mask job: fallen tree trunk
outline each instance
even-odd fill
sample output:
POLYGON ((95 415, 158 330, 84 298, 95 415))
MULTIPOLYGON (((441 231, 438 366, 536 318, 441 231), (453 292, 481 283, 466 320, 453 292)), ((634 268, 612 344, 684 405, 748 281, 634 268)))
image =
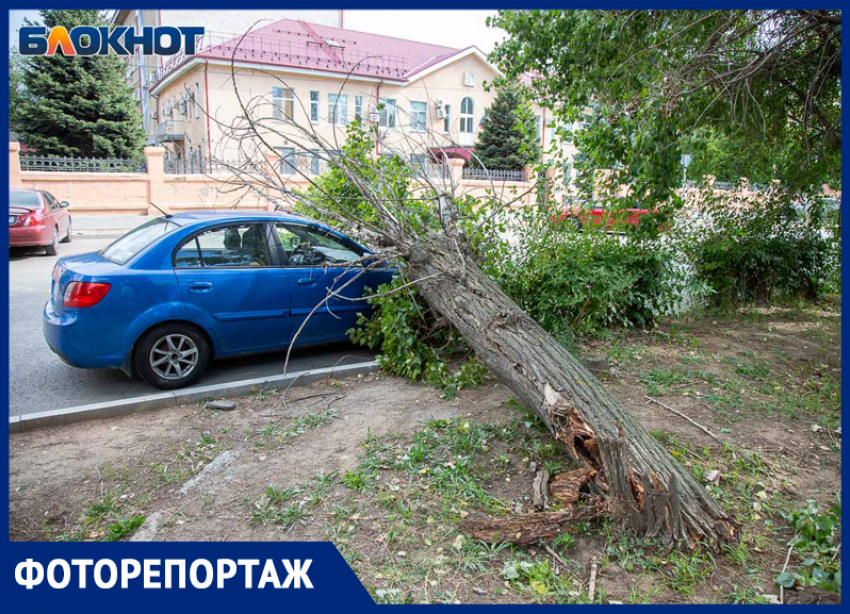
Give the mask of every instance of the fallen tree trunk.
MULTIPOLYGON (((423 279, 418 288, 429 306, 453 324, 484 364, 526 404, 538 413, 553 436, 579 465, 596 471, 588 485, 604 502, 606 512, 642 536, 661 539, 667 545, 706 543, 714 547, 737 538, 737 525, 708 494, 703 486, 660 445, 607 389, 572 355, 486 276, 463 246, 464 242, 443 234, 433 234, 413 245, 405 256, 405 268, 410 279, 423 279)), ((541 521, 548 530, 568 520, 569 513, 557 519, 549 512, 541 521)), ((509 525, 494 525, 491 534, 510 535, 518 526, 509 521, 509 525)), ((532 523, 532 513, 516 517, 532 523)), ((486 534, 479 528, 471 528, 472 534, 486 534)))

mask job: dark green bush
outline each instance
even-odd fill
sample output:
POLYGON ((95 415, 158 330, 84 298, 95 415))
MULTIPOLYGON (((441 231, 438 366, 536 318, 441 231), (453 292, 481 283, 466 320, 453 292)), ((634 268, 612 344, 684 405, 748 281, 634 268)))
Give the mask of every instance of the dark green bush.
POLYGON ((673 307, 681 289, 680 277, 671 266, 671 257, 660 241, 594 231, 578 232, 554 230, 546 224, 523 226, 512 256, 500 260, 494 268, 494 273, 504 291, 544 327, 569 347, 573 334, 596 335, 610 328, 632 327, 651 328, 673 307))
POLYGON ((838 263, 834 255, 835 245, 816 210, 809 208, 802 212, 786 198, 761 195, 747 197, 728 195, 721 197, 707 197, 695 219, 677 231, 678 243, 692 264, 695 277, 710 288, 711 302, 714 306, 727 307, 740 303, 765 302, 783 298, 817 299, 824 293, 838 263))

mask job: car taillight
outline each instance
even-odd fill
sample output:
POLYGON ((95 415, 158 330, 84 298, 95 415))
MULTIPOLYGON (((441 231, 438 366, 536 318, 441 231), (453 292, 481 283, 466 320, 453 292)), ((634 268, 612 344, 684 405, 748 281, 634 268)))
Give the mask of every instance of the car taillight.
POLYGON ((107 283, 89 282, 70 282, 67 286, 65 291, 63 303, 65 308, 84 308, 93 306, 100 302, 106 295, 110 289, 111 285, 107 283))
POLYGON ((27 214, 24 218, 22 226, 26 226, 37 225, 41 222, 43 214, 42 210, 37 210, 37 211, 27 214))

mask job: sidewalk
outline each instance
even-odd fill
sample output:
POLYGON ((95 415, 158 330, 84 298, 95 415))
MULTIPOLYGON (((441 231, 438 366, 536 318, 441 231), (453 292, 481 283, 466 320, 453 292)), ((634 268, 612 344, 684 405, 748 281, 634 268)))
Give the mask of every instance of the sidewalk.
POLYGON ((75 215, 72 211, 73 229, 74 238, 116 238, 121 236, 136 227, 152 219, 154 216, 125 216, 115 215, 117 216, 75 215))

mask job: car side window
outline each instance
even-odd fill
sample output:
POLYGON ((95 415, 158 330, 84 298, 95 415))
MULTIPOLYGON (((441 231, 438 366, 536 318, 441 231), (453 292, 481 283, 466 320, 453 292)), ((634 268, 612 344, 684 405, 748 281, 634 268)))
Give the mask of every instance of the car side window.
POLYGON ((359 260, 363 252, 354 245, 331 234, 315 229, 299 225, 276 222, 275 228, 280 238, 282 249, 281 260, 285 266, 307 266, 349 263, 359 260))
POLYGON ((58 201, 48 192, 43 192, 44 199, 47 205, 50 210, 56 210, 60 208, 58 201))
POLYGON ((246 224, 237 224, 211 229, 200 233, 183 244, 175 255, 175 266, 179 268, 249 267, 267 267, 272 265, 269 247, 268 225, 262 223, 250 223, 246 224))

